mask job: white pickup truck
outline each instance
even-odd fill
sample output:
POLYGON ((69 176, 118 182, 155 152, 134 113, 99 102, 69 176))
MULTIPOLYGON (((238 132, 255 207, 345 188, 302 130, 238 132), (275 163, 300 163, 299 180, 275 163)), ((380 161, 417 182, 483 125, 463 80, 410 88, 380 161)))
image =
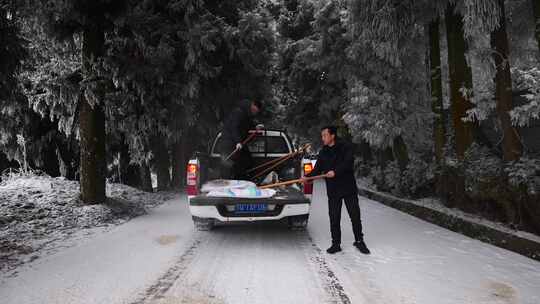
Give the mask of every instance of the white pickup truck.
MULTIPOLYGON (((232 222, 275 221, 286 220, 290 228, 303 229, 307 226, 310 209, 313 184, 276 188, 277 192, 272 198, 246 198, 224 197, 212 197, 201 191, 202 185, 208 181, 220 179, 220 164, 221 160, 218 148, 220 143, 221 133, 215 137, 209 153, 195 152, 187 165, 187 191, 189 207, 195 226, 199 230, 211 230, 217 223, 232 222)), ((252 156, 255 166, 271 160, 282 157, 294 151, 294 147, 286 133, 281 130, 262 130, 247 146, 252 156)), ((310 172, 313 168, 312 160, 305 158, 298 157, 289 159, 274 170, 278 173, 280 180, 286 180, 298 178, 310 172)), ((257 132, 253 129, 250 133, 257 132)))

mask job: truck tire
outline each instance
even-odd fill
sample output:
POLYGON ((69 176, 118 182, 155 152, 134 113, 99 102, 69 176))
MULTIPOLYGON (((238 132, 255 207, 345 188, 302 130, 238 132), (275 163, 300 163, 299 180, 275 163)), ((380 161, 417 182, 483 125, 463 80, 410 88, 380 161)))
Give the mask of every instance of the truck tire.
POLYGON ((213 229, 215 224, 215 223, 214 219, 202 218, 193 216, 192 218, 195 226, 196 230, 201 231, 209 231, 213 229))
POLYGON ((288 217, 288 223, 289 229, 297 231, 302 231, 306 229, 308 222, 308 216, 307 214, 305 215, 294 216, 288 217))

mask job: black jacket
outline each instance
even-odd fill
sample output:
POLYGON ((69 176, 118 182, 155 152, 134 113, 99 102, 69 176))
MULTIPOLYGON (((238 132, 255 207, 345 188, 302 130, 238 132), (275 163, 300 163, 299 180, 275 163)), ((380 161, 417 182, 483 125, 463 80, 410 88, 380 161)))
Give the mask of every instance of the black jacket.
POLYGON ((334 178, 326 178, 327 193, 329 197, 336 198, 341 198, 352 195, 357 195, 358 191, 354 171, 354 165, 353 146, 345 142, 338 140, 332 147, 324 146, 319 153, 316 164, 313 170, 308 176, 314 176, 324 174, 332 170, 336 173, 334 178))
POLYGON ((248 136, 248 131, 255 128, 255 124, 252 116, 250 113, 250 108, 248 103, 246 103, 236 108, 229 114, 225 120, 222 134, 224 141, 231 141, 235 144, 240 143, 248 136))

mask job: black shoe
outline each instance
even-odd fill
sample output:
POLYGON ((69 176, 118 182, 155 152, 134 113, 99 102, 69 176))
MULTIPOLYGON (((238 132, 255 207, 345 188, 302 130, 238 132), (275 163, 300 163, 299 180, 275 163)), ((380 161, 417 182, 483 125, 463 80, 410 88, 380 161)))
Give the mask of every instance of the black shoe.
POLYGON ((341 248, 339 244, 334 244, 329 248, 327 249, 327 253, 332 254, 334 254, 341 251, 341 248))
POLYGON ((367 247, 364 241, 362 239, 361 241, 357 241, 352 244, 362 253, 365 254, 370 254, 370 250, 367 247))

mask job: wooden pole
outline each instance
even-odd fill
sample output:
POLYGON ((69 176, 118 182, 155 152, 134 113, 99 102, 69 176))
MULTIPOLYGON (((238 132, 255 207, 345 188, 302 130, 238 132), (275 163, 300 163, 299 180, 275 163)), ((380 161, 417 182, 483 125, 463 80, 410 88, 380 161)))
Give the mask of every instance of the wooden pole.
POLYGON ((269 172, 273 169, 280 165, 294 156, 304 153, 310 146, 308 143, 301 148, 288 156, 277 162, 271 166, 261 171, 255 175, 252 179, 252 180, 257 178, 269 172))
MULTIPOLYGON (((302 179, 296 179, 288 181, 261 186, 258 188, 263 189, 271 188, 275 187, 288 185, 302 182, 302 179)), ((308 181, 320 179, 322 179, 326 177, 326 175, 317 175, 319 176, 307 177, 306 180, 308 181)))
POLYGON ((252 168, 249 169, 245 172, 248 173, 260 169, 279 161, 290 156, 292 154, 296 154, 297 152, 298 151, 294 151, 283 156, 269 161, 252 168))

